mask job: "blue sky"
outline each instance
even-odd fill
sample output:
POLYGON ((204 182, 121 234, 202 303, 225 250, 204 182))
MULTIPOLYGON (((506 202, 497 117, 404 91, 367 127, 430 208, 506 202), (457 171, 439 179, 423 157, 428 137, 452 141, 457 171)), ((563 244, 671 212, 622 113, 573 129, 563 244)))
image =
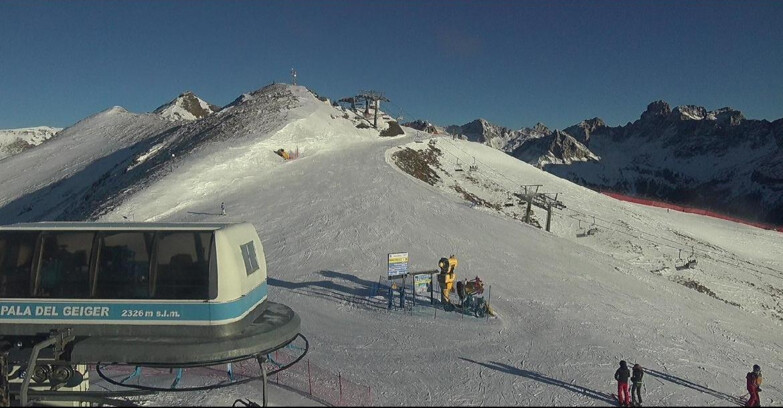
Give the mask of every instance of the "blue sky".
POLYGON ((440 125, 463 124, 479 117, 515 129, 543 122, 551 128, 563 128, 587 118, 600 117, 613 126, 636 120, 649 103, 660 98, 673 105, 694 104, 713 109, 731 105, 750 118, 774 120, 783 116, 783 1, 460 1, 456 0, 418 1, 70 1, 50 2, 6 0, 0 2, 0 129, 44 125, 64 127, 117 104, 133 112, 149 112, 188 89, 212 104, 224 106, 241 94, 274 82, 290 82, 290 68, 298 70, 298 82, 326 97, 340 98, 364 89, 382 90, 391 101, 388 112, 410 119, 425 119, 440 125))

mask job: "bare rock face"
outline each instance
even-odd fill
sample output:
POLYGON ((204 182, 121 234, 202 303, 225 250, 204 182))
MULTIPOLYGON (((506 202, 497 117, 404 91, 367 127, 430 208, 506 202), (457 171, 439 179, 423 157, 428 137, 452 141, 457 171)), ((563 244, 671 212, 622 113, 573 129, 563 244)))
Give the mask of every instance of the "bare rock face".
POLYGON ((401 125, 408 127, 418 130, 423 131, 430 134, 436 134, 438 133, 437 129, 434 125, 429 122, 422 120, 415 120, 415 121, 404 123, 401 125))
POLYGON ((645 112, 642 113, 641 120, 648 120, 663 119, 667 117, 671 114, 671 109, 668 103, 664 101, 660 100, 649 104, 645 112))
POLYGON ((205 117, 220 110, 219 107, 210 104, 199 98, 190 91, 186 91, 170 102, 159 107, 153 112, 172 120, 178 121, 182 120, 189 121, 197 120, 205 117))
POLYGON ((743 114, 739 111, 733 109, 729 107, 725 107, 717 110, 713 112, 716 121, 721 124, 731 126, 736 126, 740 124, 745 118, 743 114))
POLYGON ((596 118, 585 120, 576 125, 566 128, 564 131, 569 134, 586 146, 589 146, 590 138, 591 134, 600 129, 607 127, 605 123, 602 119, 596 117, 596 118))
POLYGON ((513 156, 541 168, 551 164, 570 164, 576 162, 601 160, 595 155, 585 146, 572 136, 562 131, 556 130, 547 135, 536 138, 531 138, 509 153, 513 156))

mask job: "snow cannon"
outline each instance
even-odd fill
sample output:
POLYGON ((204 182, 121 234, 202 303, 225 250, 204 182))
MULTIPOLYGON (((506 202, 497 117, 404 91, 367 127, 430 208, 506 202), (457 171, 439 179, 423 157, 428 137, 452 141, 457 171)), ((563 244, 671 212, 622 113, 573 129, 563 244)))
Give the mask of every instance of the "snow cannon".
POLYGON ((441 258, 439 262, 440 272, 438 279, 441 289, 441 301, 448 309, 450 304, 450 293, 453 291, 454 283, 456 279, 456 275, 454 271, 458 263, 458 262, 454 254, 447 258, 441 258))

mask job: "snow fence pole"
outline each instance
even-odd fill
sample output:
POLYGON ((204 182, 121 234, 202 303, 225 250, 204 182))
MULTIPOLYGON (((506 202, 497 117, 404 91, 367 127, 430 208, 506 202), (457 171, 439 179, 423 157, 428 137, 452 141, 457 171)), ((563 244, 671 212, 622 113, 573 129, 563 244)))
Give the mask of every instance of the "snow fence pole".
POLYGON ((308 358, 307 363, 308 374, 309 392, 310 396, 312 396, 312 382, 311 375, 310 362, 308 358))
POLYGON ((412 312, 416 305, 416 279, 414 274, 414 276, 412 284, 412 302, 411 315, 414 313, 412 312))
POLYGON ((410 292, 412 296, 412 305, 410 309, 410 315, 413 316, 414 309, 416 304, 416 293, 415 280, 411 282, 411 292, 410 292))
POLYGON ((430 286, 429 284, 430 291, 430 295, 431 305, 434 305, 434 294, 433 296, 434 290, 434 285, 433 276, 434 275, 430 274, 430 286))
MULTIPOLYGON (((490 307, 491 295, 491 284, 488 289, 488 294, 487 307, 490 307)), ((486 319, 488 323, 489 318, 489 314, 487 311, 486 315, 486 319)))
POLYGON ((339 392, 339 399, 338 406, 341 406, 342 404, 342 389, 341 376, 340 372, 338 372, 338 376, 339 392))

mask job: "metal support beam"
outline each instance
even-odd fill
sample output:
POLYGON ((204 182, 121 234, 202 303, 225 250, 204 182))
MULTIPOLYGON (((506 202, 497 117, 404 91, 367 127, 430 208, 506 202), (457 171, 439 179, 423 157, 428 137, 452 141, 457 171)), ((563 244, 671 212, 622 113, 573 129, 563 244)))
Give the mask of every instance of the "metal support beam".
POLYGON ((377 99, 375 99, 374 116, 374 128, 377 129, 377 121, 379 106, 380 101, 377 99))
POLYGON ((0 354, 0 407, 9 407, 10 405, 9 385, 8 380, 8 354, 4 352, 0 354))
POLYGON ((547 207, 547 214, 546 231, 549 232, 550 232, 551 219, 552 211, 552 207, 551 202, 547 207))
POLYGON ((262 372, 262 407, 268 407, 267 382, 267 373, 264 364, 266 360, 265 356, 261 355, 257 355, 257 359, 260 368, 262 372))
POLYGON ((30 381, 35 370, 36 364, 40 351, 55 344, 55 358, 59 358, 59 353, 65 349, 65 345, 71 341, 74 340, 75 336, 71 334, 71 329, 64 329, 66 330, 57 331, 52 333, 49 338, 36 344, 33 348, 30 356, 21 389, 20 398, 20 406, 28 406, 28 394, 30 381))

